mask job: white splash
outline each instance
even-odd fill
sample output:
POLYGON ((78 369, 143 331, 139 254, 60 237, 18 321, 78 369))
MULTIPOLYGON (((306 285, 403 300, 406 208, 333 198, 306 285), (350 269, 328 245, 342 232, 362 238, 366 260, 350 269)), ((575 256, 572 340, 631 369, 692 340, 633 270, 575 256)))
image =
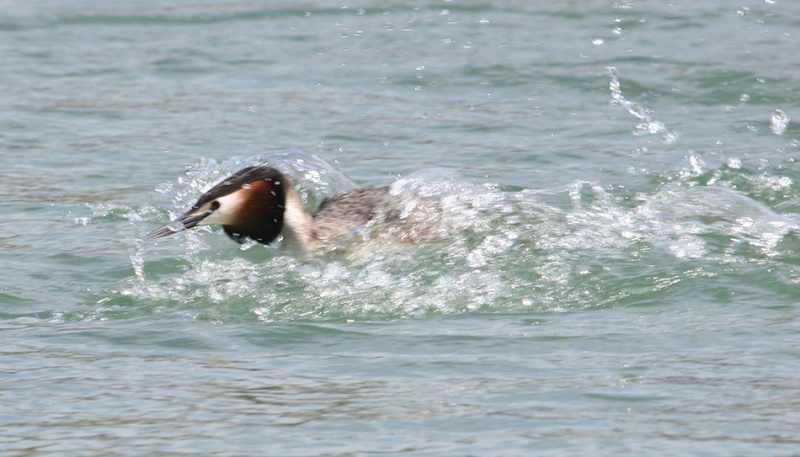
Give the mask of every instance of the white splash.
POLYGON ((788 116, 785 112, 779 109, 775 109, 771 117, 770 128, 772 133, 779 136, 784 134, 786 130, 791 119, 788 116))

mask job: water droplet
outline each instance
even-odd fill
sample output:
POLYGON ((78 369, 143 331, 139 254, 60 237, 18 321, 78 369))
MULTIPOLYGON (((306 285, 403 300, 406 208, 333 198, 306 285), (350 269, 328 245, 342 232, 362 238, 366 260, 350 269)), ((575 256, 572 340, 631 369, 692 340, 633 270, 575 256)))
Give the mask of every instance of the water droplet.
POLYGON ((705 164, 701 158, 696 155, 692 151, 688 158, 690 166, 692 175, 698 176, 703 173, 703 169, 705 164))
POLYGON ((144 244, 140 238, 129 237, 128 241, 133 243, 133 246, 128 249, 129 259, 133 268, 136 278, 141 281, 145 279, 144 272, 144 244))
POLYGON ((665 124, 652 118, 650 110, 632 101, 627 100, 622 93, 618 70, 614 67, 608 66, 606 69, 610 76, 609 87, 611 94, 611 106, 621 106, 625 108, 628 113, 642 121, 633 130, 634 135, 656 134, 660 134, 663 142, 667 144, 673 143, 677 138, 677 134, 668 129, 665 124))
POLYGON ((779 109, 775 109, 771 117, 770 129, 774 135, 783 135, 785 132, 790 121, 790 119, 785 112, 779 109))

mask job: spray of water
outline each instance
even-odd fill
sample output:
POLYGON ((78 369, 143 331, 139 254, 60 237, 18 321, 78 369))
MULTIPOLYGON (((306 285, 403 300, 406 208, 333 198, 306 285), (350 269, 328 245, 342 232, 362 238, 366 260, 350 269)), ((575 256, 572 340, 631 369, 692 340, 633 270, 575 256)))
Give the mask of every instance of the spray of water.
MULTIPOLYGON (((652 302, 683 287, 690 288, 690 281, 707 270, 747 268, 751 264, 780 263, 793 255, 800 223, 794 214, 783 215, 727 186, 697 186, 693 184, 705 170, 688 170, 661 177, 656 190, 625 199, 595 181, 578 181, 557 189, 506 190, 496 185, 475 184, 448 170, 424 170, 393 182, 390 189, 403 211, 431 210, 420 223, 420 239, 393 237, 392 226, 370 225, 336 241, 312 258, 298 259, 283 251, 280 242, 273 246, 251 244, 242 250, 216 229, 187 231, 158 244, 136 238, 128 254, 135 273, 100 301, 103 315, 162 312, 219 322, 235 319, 253 319, 265 322, 296 320, 386 320, 470 312, 554 312, 652 302)), ((227 160, 224 164, 204 160, 172 189, 178 209, 230 170, 262 160, 292 172, 292 177, 312 208, 325 195, 348 185, 350 181, 331 166, 313 156, 296 153, 227 160)), ((142 234, 163 215, 149 207, 134 213, 147 215, 132 222, 142 234)), ((732 167, 725 172, 740 173, 732 167)))
POLYGON ((635 102, 626 99, 623 95, 619 78, 619 71, 614 67, 610 66, 606 68, 610 78, 609 85, 612 106, 622 106, 628 113, 636 118, 641 122, 634 127, 633 133, 636 135, 659 135, 662 141, 666 144, 670 144, 677 140, 677 134, 668 128, 664 123, 653 118, 652 111, 635 102))

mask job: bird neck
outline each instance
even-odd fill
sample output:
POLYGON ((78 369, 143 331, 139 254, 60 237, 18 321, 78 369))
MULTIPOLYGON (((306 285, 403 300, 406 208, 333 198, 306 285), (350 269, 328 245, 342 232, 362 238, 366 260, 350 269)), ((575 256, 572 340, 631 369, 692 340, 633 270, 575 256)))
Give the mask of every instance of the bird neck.
POLYGON ((306 253, 313 249, 317 243, 314 237, 314 222, 312 217, 299 194, 291 183, 285 179, 285 205, 283 225, 281 233, 288 247, 302 253, 306 253))

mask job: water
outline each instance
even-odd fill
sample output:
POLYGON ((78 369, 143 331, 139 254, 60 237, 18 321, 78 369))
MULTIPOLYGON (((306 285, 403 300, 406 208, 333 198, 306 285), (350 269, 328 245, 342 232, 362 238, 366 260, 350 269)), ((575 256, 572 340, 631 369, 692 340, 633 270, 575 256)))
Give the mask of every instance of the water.
POLYGON ((704 2, 355 2, 130 2, 0 2, 0 91, 0 209, 0 336, 0 455, 415 455, 797 455, 800 443, 800 348, 798 338, 800 220, 798 107, 800 4, 786 1, 704 2), (359 231, 313 259, 295 259, 276 246, 236 245, 217 229, 198 229, 154 242, 143 236, 183 211, 199 194, 226 174, 250 163, 269 163, 288 172, 309 204, 356 184, 388 185, 408 206, 434 200, 441 209, 425 244, 386 244, 378 226, 359 231))

